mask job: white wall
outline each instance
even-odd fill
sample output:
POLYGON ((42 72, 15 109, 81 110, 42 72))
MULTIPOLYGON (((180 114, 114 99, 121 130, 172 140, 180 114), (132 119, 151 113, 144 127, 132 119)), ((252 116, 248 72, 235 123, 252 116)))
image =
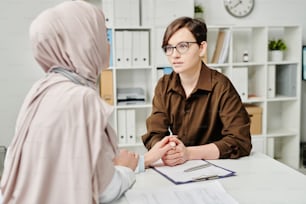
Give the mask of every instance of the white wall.
MULTIPOLYGON (((1 72, 0 77, 0 145, 8 145, 13 136, 15 123, 18 112, 25 96, 32 84, 44 74, 33 59, 28 39, 28 28, 33 18, 41 11, 64 0, 10 0, 6 1, 2 0, 0 3, 0 25, 1 29, 0 42, 0 68, 1 72)), ((207 24, 256 24, 263 25, 286 24, 299 24, 303 26, 303 30, 306 30, 306 0, 256 0, 255 9, 251 15, 243 19, 236 19, 230 16, 226 11, 223 5, 223 0, 195 0, 202 3, 205 8, 205 17, 207 24)), ((306 102, 306 88, 304 88, 303 97, 306 102)), ((306 44, 306 34, 304 34, 303 39, 304 44, 306 44)), ((306 86, 305 81, 302 86, 306 86)), ((306 115, 305 110, 302 115, 306 115)))
POLYGON ((30 24, 36 15, 44 9, 56 4, 63 0, 7 0, 9 1, 0 0, 0 25, 1 29, 0 40, 0 107, 0 145, 8 145, 13 136, 16 118, 24 98, 34 81, 43 76, 43 71, 37 65, 32 56, 31 50, 28 38, 28 32, 30 24))

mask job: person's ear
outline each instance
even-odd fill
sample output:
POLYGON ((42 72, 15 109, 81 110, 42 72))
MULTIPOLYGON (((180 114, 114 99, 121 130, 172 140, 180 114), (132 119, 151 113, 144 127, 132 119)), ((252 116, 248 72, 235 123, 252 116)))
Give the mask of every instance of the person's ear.
POLYGON ((202 41, 200 45, 200 53, 199 54, 201 58, 203 58, 207 50, 207 42, 206 41, 202 41))

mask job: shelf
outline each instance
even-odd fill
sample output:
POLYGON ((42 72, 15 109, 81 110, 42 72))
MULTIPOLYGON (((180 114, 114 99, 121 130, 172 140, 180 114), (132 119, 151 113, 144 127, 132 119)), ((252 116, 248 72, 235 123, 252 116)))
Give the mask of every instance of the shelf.
POLYGON ((275 96, 274 98, 270 98, 266 100, 269 102, 275 102, 290 101, 294 101, 298 100, 297 97, 293 97, 281 96, 275 96))
POLYGON ((133 70, 152 70, 152 66, 135 66, 131 67, 118 67, 112 68, 119 71, 122 70, 130 70, 128 71, 133 70))
POLYGON ((288 137, 295 137, 297 136, 297 132, 292 131, 284 129, 280 129, 282 130, 268 130, 268 132, 266 136, 268 138, 273 138, 288 137))
POLYGON ((274 65, 289 64, 297 64, 300 62, 294 61, 280 61, 276 62, 270 61, 266 63, 269 65, 274 65))
POLYGON ((120 149, 121 148, 128 147, 140 147, 144 146, 142 142, 138 142, 140 143, 125 144, 119 144, 120 149))
POLYGON ((148 104, 147 102, 146 104, 142 104, 128 105, 117 105, 116 108, 119 109, 139 109, 150 108, 152 107, 151 103, 148 104))

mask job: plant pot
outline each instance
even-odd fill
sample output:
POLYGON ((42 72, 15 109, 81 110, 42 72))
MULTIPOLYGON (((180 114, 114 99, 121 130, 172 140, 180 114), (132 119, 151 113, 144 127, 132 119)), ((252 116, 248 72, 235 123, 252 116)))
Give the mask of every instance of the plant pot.
POLYGON ((279 50, 273 50, 271 51, 270 52, 270 61, 282 61, 283 59, 283 51, 279 50))

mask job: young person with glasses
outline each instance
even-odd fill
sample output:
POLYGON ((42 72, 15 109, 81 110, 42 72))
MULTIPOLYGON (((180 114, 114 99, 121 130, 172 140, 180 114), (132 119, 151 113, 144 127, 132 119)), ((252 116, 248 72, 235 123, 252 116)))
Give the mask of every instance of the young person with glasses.
POLYGON ((239 95, 230 81, 226 76, 206 66, 202 60, 207 48, 207 28, 205 23, 199 20, 186 17, 182 17, 173 21, 166 29, 162 43, 162 47, 173 69, 172 74, 163 76, 158 82, 156 86, 153 101, 152 113, 147 119, 147 133, 141 137, 147 149, 151 149, 155 144, 169 134, 173 134, 170 140, 177 145, 161 158, 166 165, 172 166, 183 163, 188 160, 201 159, 238 158, 244 156, 249 155, 251 150, 250 121, 248 114, 241 100, 239 95))

